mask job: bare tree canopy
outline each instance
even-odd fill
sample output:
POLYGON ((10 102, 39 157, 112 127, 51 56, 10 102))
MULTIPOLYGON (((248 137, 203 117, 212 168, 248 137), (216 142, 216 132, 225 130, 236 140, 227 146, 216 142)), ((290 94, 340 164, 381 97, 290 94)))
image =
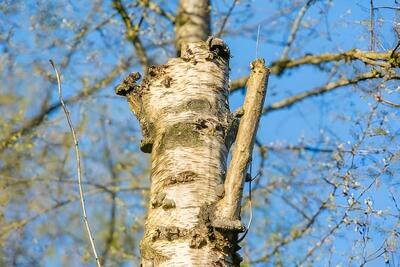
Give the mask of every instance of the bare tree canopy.
POLYGON ((6 0, 0 2, 0 199, 0 266, 96 266, 96 259, 83 222, 89 223, 96 245, 99 266, 281 266, 400 266, 400 183, 399 179, 400 95, 400 2, 395 0, 357 0, 353 1, 315 0, 182 0, 36 1, 6 0), (84 192, 88 222, 82 219, 80 188, 77 183, 75 151, 79 144, 82 176, 79 183, 84 192), (60 74, 55 75, 48 59, 53 60, 60 74), (63 104, 59 98, 57 88, 62 82, 63 104), (68 126, 73 126, 74 140, 68 126))

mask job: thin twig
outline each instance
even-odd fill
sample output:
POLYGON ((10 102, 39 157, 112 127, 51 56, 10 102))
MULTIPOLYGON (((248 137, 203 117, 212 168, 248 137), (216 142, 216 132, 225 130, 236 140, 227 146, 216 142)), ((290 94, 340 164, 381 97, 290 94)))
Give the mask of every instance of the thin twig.
POLYGON ((229 9, 227 14, 224 18, 222 23, 220 29, 217 34, 216 37, 221 37, 223 33, 225 27, 230 16, 231 16, 232 12, 238 1, 239 0, 234 0, 232 3, 231 7, 229 9))
POLYGON ((393 58, 396 51, 400 46, 400 39, 397 44, 393 50, 392 51, 390 55, 390 58, 393 58))
POLYGON ((400 104, 395 103, 390 101, 383 98, 379 95, 374 95, 376 101, 379 102, 383 103, 389 106, 397 108, 400 108, 400 104))
POLYGON ((369 28, 370 34, 370 49, 371 51, 374 50, 375 45, 374 30, 374 5, 373 0, 370 0, 370 30, 369 28))
POLYGON ((245 176, 247 176, 245 180, 245 181, 249 183, 248 189, 248 193, 249 213, 249 220, 246 228, 244 233, 243 234, 239 239, 238 237, 238 243, 242 241, 245 238, 249 231, 250 227, 252 223, 253 217, 252 197, 252 181, 253 181, 261 176, 262 173, 260 172, 254 177, 252 177, 252 158, 249 163, 250 165, 249 169, 250 167, 249 173, 245 176))
POLYGON ((380 9, 387 9, 396 10, 400 10, 400 7, 396 7, 384 6, 380 6, 372 8, 375 10, 380 9))
POLYGON ((147 0, 139 0, 139 4, 145 8, 147 8, 156 13, 164 17, 169 20, 172 24, 175 24, 175 15, 170 13, 167 11, 163 9, 153 1, 147 0))
POLYGON ((286 44, 283 50, 281 57, 281 59, 285 59, 288 57, 289 51, 299 29, 302 19, 309 8, 316 0, 308 0, 305 4, 300 10, 291 28, 291 30, 286 44))
POLYGON ((144 71, 146 72, 150 64, 150 61, 146 53, 146 51, 140 38, 139 37, 139 29, 143 20, 143 15, 136 26, 134 25, 125 7, 120 0, 113 0, 112 7, 119 13, 124 24, 126 29, 126 37, 133 45, 136 51, 136 54, 141 64, 144 71))
POLYGON ((81 166, 80 151, 75 131, 73 127, 71 118, 68 110, 64 102, 62 95, 61 82, 59 73, 53 61, 49 59, 49 61, 53 68, 55 72, 57 80, 59 100, 61 104, 63 110, 68 123, 69 128, 73 139, 75 149, 77 168, 77 181, 79 189, 80 196, 80 200, 82 211, 82 215, 87 232, 90 242, 93 254, 94 254, 97 266, 100 267, 102 266, 98 257, 93 236, 89 224, 85 204, 84 193, 81 180, 82 180, 82 173, 81 166))

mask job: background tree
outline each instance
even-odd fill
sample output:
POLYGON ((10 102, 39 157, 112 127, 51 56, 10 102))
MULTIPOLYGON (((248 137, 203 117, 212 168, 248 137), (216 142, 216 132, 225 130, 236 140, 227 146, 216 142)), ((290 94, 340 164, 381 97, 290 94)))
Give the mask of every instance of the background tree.
MULTIPOLYGON (((248 234, 241 244, 244 265, 258 266, 331 265, 380 266, 384 264, 395 267, 399 262, 399 183, 395 176, 398 170, 399 89, 398 18, 399 4, 395 1, 259 1, 212 1, 210 9, 199 9, 200 14, 210 12, 210 24, 201 23, 197 26, 223 38, 231 49, 231 87, 230 100, 233 110, 243 103, 243 86, 249 72, 248 65, 256 56, 256 36, 260 24, 258 56, 266 58, 271 68, 269 90, 257 140, 257 149, 253 157, 252 175, 261 174, 254 182, 252 189, 253 222, 248 234)), ((1 264, 8 266, 69 266, 93 264, 88 243, 81 224, 71 139, 57 100, 54 75, 48 64, 49 57, 61 65, 65 99, 70 108, 80 137, 85 169, 85 187, 95 234, 103 263, 108 266, 137 265, 149 184, 148 159, 139 152, 141 133, 123 98, 115 96, 113 89, 131 71, 145 72, 149 65, 164 63, 176 54, 175 45, 186 32, 175 35, 175 26, 187 23, 182 11, 186 2, 162 1, 58 1, 3 1, 0 5, 1 74, 0 107, 3 115, 0 122, 1 213, 0 220, 1 264)), ((242 212, 245 223, 249 213, 249 198, 245 196, 242 212)))

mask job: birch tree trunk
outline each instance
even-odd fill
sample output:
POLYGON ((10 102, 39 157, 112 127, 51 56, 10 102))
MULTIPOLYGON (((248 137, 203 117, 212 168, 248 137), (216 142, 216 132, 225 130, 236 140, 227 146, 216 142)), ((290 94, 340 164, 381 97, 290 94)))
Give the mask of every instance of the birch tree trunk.
POLYGON ((237 145, 234 156, 237 162, 232 164, 234 170, 227 171, 227 158, 230 147, 234 141, 239 124, 237 116, 230 112, 228 100, 229 88, 229 49, 222 40, 211 37, 203 41, 209 33, 209 1, 182 0, 180 4, 176 29, 176 47, 180 57, 171 59, 164 65, 149 68, 141 84, 135 83, 141 78, 138 73, 131 73, 117 89, 117 94, 126 96, 131 109, 140 123, 143 136, 141 143, 141 150, 146 153, 151 153, 151 181, 150 200, 143 239, 141 245, 142 266, 239 266, 241 259, 237 252, 240 248, 237 243, 238 233, 244 230, 240 217, 240 201, 248 163, 250 159, 255 134, 265 95, 266 70, 263 61, 256 63, 255 79, 248 79, 257 87, 259 81, 262 86, 254 91, 245 102, 245 121, 239 125, 244 133, 238 137, 245 143, 237 145), (224 192, 229 192, 230 196, 226 197, 224 192), (242 151, 245 157, 239 156, 242 151))
POLYGON ((118 94, 127 96, 131 109, 141 124, 143 139, 141 143, 141 151, 151 154, 151 185, 149 210, 143 239, 141 243, 142 266, 238 266, 241 260, 238 254, 237 234, 245 229, 240 221, 240 209, 243 186, 265 95, 265 85, 268 72, 262 59, 252 63, 252 72, 248 82, 242 120, 230 167, 227 173, 227 157, 230 146, 235 140, 238 123, 236 116, 229 111, 228 96, 229 48, 219 39, 211 37, 205 42, 186 43, 182 47, 181 57, 171 59, 164 65, 150 68, 141 85, 135 83, 141 76, 137 73, 130 74, 117 89, 118 94))
POLYGON ((141 244, 142 266, 237 266, 234 255, 236 247, 231 246, 233 236, 213 229, 210 224, 214 204, 223 197, 223 181, 226 171, 226 161, 229 147, 233 140, 233 117, 229 111, 228 98, 228 68, 229 50, 221 40, 212 38, 205 42, 190 43, 182 46, 181 57, 168 60, 168 64, 150 68, 140 87, 134 81, 140 77, 136 74, 130 75, 119 88, 119 94, 126 94, 132 110, 140 122, 144 137, 140 146, 144 152, 151 153, 151 201, 145 227, 145 233, 141 244))

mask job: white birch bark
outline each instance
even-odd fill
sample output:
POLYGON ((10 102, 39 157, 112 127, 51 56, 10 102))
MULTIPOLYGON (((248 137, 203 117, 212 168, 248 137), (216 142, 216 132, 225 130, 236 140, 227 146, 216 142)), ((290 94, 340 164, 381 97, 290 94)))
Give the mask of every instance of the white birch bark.
POLYGON ((207 42, 200 42, 184 44, 180 58, 170 59, 166 65, 150 68, 140 87, 134 83, 138 74, 131 74, 118 89, 117 93, 127 95, 132 110, 140 122, 143 132, 141 148, 144 152, 151 152, 151 186, 149 211, 145 225, 145 232, 141 244, 142 266, 238 266, 239 262, 235 257, 237 248, 235 243, 237 232, 228 231, 211 227, 215 204, 222 198, 224 189, 223 182, 226 172, 226 161, 229 148, 234 138, 233 117, 229 110, 228 99, 229 50, 221 39, 209 38, 207 42))

